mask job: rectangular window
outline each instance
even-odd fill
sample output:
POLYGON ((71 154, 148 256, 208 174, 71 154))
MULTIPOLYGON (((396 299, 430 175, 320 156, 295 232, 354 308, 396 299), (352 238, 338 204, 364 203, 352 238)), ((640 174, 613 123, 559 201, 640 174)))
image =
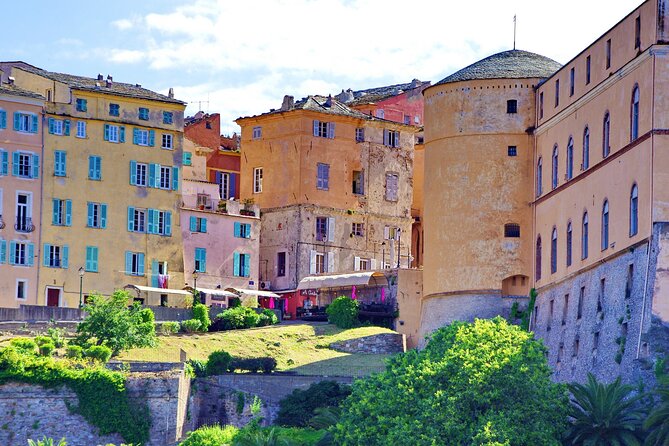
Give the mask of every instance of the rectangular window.
POLYGON ((219 196, 221 200, 226 200, 230 198, 234 197, 234 193, 233 189, 237 186, 234 183, 235 180, 234 175, 226 172, 216 172, 216 181, 219 187, 219 196))
POLYGON ((395 131, 384 129, 384 144, 385 146, 397 148, 400 147, 400 131, 395 131))
POLYGON ((260 126, 255 126, 257 127, 253 127, 252 135, 252 139, 257 140, 261 138, 262 136, 262 127, 260 126))
POLYGON ((173 113, 171 112, 163 112, 163 123, 166 124, 172 124, 173 122, 173 113))
POLYGON ((540 92, 539 99, 539 117, 540 119, 543 118, 544 112, 544 106, 543 108, 544 102, 544 96, 543 92, 540 92))
POLYGON ((409 125, 411 125, 411 116, 409 115, 404 115, 404 124, 409 125))
POLYGON ((515 100, 507 100, 507 113, 510 114, 516 114, 517 112, 517 100, 513 99, 515 100))
POLYGON ((385 196, 386 201, 398 201, 399 174, 395 173, 386 173, 385 196))
POLYGON ((352 193, 358 195, 364 195, 364 183, 363 179, 364 179, 363 171, 353 171, 352 178, 352 193))
POLYGON ((277 255, 277 277, 285 277, 286 275, 286 252, 279 252, 277 255))
POLYGON ((233 255, 233 275, 236 277, 250 277, 250 254, 244 254, 236 252, 233 255))
POLYGON ((28 242, 10 241, 9 244, 9 261, 10 265, 23 266, 33 266, 34 256, 34 245, 28 242))
POLYGON ((76 111, 81 112, 86 112, 87 110, 87 101, 88 100, 79 98, 77 99, 76 100, 76 111))
POLYGON ((192 153, 190 152, 185 152, 184 150, 183 155, 183 165, 186 166, 191 166, 192 164, 192 153))
POLYGON ((636 17, 635 22, 635 39, 634 48, 636 49, 640 49, 641 45, 641 39, 640 41, 641 35, 640 36, 641 30, 641 24, 640 17, 636 17))
POLYGON ((190 216, 189 222, 189 226, 190 232, 207 233, 207 220, 208 219, 194 216, 190 216))
POLYGON ((62 177, 66 176, 66 151, 54 151, 54 176, 62 176, 62 177))
POLYGON ((606 67, 608 70, 611 66, 611 39, 608 39, 606 42, 606 67))
POLYGON ((71 226, 72 204, 71 200, 52 199, 52 224, 58 226, 71 226))
POLYGON ((199 273, 206 272, 206 248, 195 248, 195 253, 194 257, 195 261, 195 271, 199 273))
POLYGON ((117 143, 121 143, 125 142, 125 127, 123 126, 114 125, 108 124, 104 124, 104 140, 107 141, 117 143))
POLYGON ((133 131, 133 143, 137 145, 146 146, 152 146, 150 139, 150 131, 145 129, 139 129, 135 128, 133 131))
POLYGON ((234 222, 234 236, 237 238, 250 238, 251 236, 251 225, 249 224, 234 222))
POLYGON ((313 135, 317 137, 327 138, 334 139, 335 133, 335 123, 322 122, 314 119, 313 124, 313 135))
POLYGON ((570 70, 570 97, 574 95, 575 89, 575 69, 573 66, 570 70))
POLYGON ((149 108, 139 107, 138 112, 138 118, 141 120, 149 120, 149 108))
POLYGON ((162 148, 165 149, 173 149, 173 135, 169 134, 163 134, 162 137, 162 148))
POLYGON ((147 172, 148 168, 147 164, 142 163, 138 163, 131 162, 131 169, 134 163, 134 175, 131 171, 131 183, 134 185, 147 187, 147 172))
POLYGON ((316 253, 315 258, 315 272, 316 274, 320 274, 326 272, 325 254, 323 253, 316 253))
POLYGON ((13 158, 12 175, 17 177, 26 178, 38 178, 39 174, 39 156, 28 153, 20 152, 13 152, 13 158))
POLYGON ((97 181, 101 180, 101 156, 89 156, 89 174, 88 178, 91 180, 95 180, 97 181))
POLYGON ((86 138, 86 122, 84 121, 77 121, 77 128, 76 137, 79 138, 86 138))
POLYGON ((353 222, 352 225, 352 235, 360 237, 364 236, 364 223, 353 222))
POLYGON ((160 170, 159 183, 158 187, 162 189, 166 189, 167 190, 171 189, 171 167, 167 166, 160 166, 160 170))
POLYGON ((261 193, 262 191, 263 169, 262 167, 256 167, 258 168, 254 168, 254 185, 253 192, 256 193, 261 193))
POLYGON ((558 78, 555 82, 555 107, 558 107, 559 105, 559 97, 560 83, 558 78))
POLYGON ((115 104, 111 103, 109 105, 109 115, 118 117, 120 114, 120 108, 119 104, 115 104))
POLYGON ((364 128, 356 128, 355 137, 356 142, 364 142, 365 139, 364 134, 364 128))
POLYGON ((125 253, 125 260, 126 264, 125 269, 125 273, 128 275, 143 276, 145 270, 144 265, 145 257, 144 253, 127 251, 125 253))
POLYGON ((562 325, 566 325, 566 322, 568 314, 569 296, 569 294, 565 294, 564 299, 563 305, 562 320, 562 325))
MULTIPOLYGON (((156 234, 166 236, 171 236, 171 212, 164 211, 152 209, 149 209, 148 212, 149 223, 148 224, 148 232, 152 234, 156 234)), ((206 218, 205 220, 205 233, 206 231, 206 218)))
POLYGON ((62 120, 58 120, 53 118, 49 118, 48 122, 49 124, 49 132, 50 134, 59 135, 63 135, 64 133, 64 121, 62 120))
POLYGON ((68 252, 69 250, 67 245, 61 246, 46 244, 44 244, 43 257, 43 265, 47 267, 56 268, 61 268, 68 269, 68 252))
POLYGON ((7 121, 7 112, 4 110, 0 109, 0 129, 5 129, 7 125, 6 119, 7 121))
POLYGON ((317 189, 324 190, 329 190, 329 164, 319 163, 317 165, 317 189))
POLYGON ((398 240, 400 237, 401 230, 399 227, 395 227, 385 226, 384 229, 384 239, 387 240, 398 240))
POLYGON ((133 207, 128 207, 128 231, 133 232, 146 232, 146 209, 137 209, 133 207))
POLYGON ((14 115, 14 130, 20 132, 37 133, 38 131, 39 119, 37 115, 31 113, 15 112, 14 115))
POLYGON ((607 279, 603 278, 600 281, 600 291, 598 296, 597 307, 597 313, 598 313, 602 312, 603 308, 603 304, 605 300, 605 288, 606 280, 607 279))
POLYGON ((86 246, 86 254, 85 271, 90 272, 98 272, 98 251, 99 253, 98 247, 94 246, 86 246))
POLYGON ((16 299, 20 299, 23 300, 27 299, 27 281, 25 280, 20 279, 15 283, 17 283, 16 288, 16 299))
POLYGON ((107 204, 88 202, 87 205, 87 226, 93 228, 98 228, 102 229, 106 228, 107 210, 107 204))
POLYGON ((364 271, 366 270, 370 270, 371 268, 371 261, 370 259, 360 258, 358 261, 358 270, 364 271))
POLYGON ((316 239, 319 241, 328 241, 328 218, 324 217, 316 217, 316 239))
POLYGON ((591 56, 587 56, 586 59, 586 85, 590 83, 591 79, 591 56))
POLYGON ((504 225, 504 237, 515 238, 521 237, 520 236, 520 225, 515 223, 509 223, 504 225))
POLYGON ((517 146, 508 146, 507 152, 508 156, 514 157, 517 156, 517 146))

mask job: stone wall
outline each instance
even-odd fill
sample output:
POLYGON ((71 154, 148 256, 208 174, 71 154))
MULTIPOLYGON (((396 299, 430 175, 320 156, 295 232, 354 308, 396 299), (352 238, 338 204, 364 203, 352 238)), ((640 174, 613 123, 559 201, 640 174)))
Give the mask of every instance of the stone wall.
POLYGON ((340 341, 331 343, 329 347, 334 350, 349 353, 376 354, 392 354, 401 353, 406 351, 406 339, 405 335, 397 333, 383 333, 350 340, 340 341))

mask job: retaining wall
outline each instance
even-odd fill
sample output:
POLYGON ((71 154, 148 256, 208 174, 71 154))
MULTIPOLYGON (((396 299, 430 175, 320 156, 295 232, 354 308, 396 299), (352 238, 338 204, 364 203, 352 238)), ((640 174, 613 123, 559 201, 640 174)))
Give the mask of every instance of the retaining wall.
POLYGON ((337 351, 349 353, 376 354, 391 354, 402 353, 406 351, 406 338, 404 334, 394 333, 384 333, 360 338, 336 342, 330 344, 330 348, 337 351))

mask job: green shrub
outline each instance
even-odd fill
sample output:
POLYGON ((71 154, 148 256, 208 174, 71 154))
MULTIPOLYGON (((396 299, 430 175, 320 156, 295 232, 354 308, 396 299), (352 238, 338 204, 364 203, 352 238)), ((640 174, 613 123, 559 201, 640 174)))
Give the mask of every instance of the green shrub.
POLYGON ((83 356, 83 348, 77 345, 68 345, 66 349, 66 357, 73 359, 81 359, 83 356))
POLYGON ((18 353, 25 354, 37 354, 37 346, 36 342, 31 339, 27 338, 23 338, 19 337, 20 338, 15 338, 10 341, 10 345, 14 347, 18 353))
POLYGON ((228 426, 222 427, 218 425, 214 425, 212 426, 203 426, 194 431, 188 433, 185 440, 178 445, 181 446, 224 446, 232 444, 233 441, 239 430, 233 426, 228 426))
POLYGON ((206 375, 216 375, 224 373, 228 371, 232 360, 232 356, 228 353, 222 350, 211 353, 208 358, 206 365, 206 375))
POLYGON ((229 308, 234 308, 239 307, 242 305, 241 300, 240 298, 236 297, 229 299, 229 308))
POLYGON ((51 338, 56 348, 60 348, 64 346, 65 342, 64 335, 64 330, 60 328, 56 327, 49 327, 47 331, 47 336, 51 338))
POLYGON ((200 331, 201 327, 201 322, 197 319, 190 319, 181 322, 181 328, 184 332, 189 333, 200 331))
POLYGON ((188 364, 192 369, 193 373, 195 377, 203 377, 207 375, 207 361, 196 359, 191 359, 186 362, 187 366, 188 364))
POLYGON ((0 372, 5 372, 8 374, 20 374, 24 372, 24 365, 21 354, 14 346, 10 346, 0 350, 0 372))
POLYGON ((272 357, 259 357, 255 358, 234 358, 229 365, 229 370, 232 371, 238 370, 243 371, 247 371, 255 373, 261 371, 264 373, 271 373, 276 369, 277 365, 276 359, 272 357))
POLYGON ((220 320, 222 330, 228 330, 248 328, 257 327, 260 317, 255 310, 247 307, 240 306, 234 308, 228 309, 217 315, 217 319, 220 320))
POLYGON ((326 312, 327 313, 329 322, 340 328, 346 329, 354 327, 359 323, 358 317, 359 309, 359 303, 357 301, 345 296, 341 296, 337 298, 327 307, 326 312))
POLYGON ((259 321, 257 326, 266 326, 273 325, 279 323, 278 318, 273 310, 269 309, 263 309, 259 316, 259 321))
POLYGON ((312 384, 308 389, 303 390, 297 389, 280 401, 280 409, 275 423, 284 426, 306 427, 314 416, 316 409, 321 408, 339 407, 343 400, 351 394, 351 390, 350 386, 340 384, 334 381, 322 381, 312 384))
POLYGON ((64 438, 57 442, 52 438, 47 438, 45 435, 41 440, 37 440, 37 441, 30 439, 28 439, 28 446, 67 446, 67 444, 64 438))
POLYGON ((192 309, 193 313, 193 319, 199 320, 201 324, 200 330, 206 332, 211 324, 211 321, 209 317, 209 313, 208 308, 204 305, 200 303, 194 304, 192 309))
POLYGON ((41 345, 40 344, 38 348, 39 350, 39 354, 42 356, 51 356, 54 350, 55 350, 55 346, 52 342, 50 338, 49 337, 49 342, 41 345))
POLYGON ((35 342, 38 347, 42 345, 47 344, 49 343, 54 344, 53 340, 48 336, 36 336, 34 339, 35 342))
POLYGON ((162 334, 166 334, 165 335, 178 333, 180 329, 180 323, 176 321, 166 321, 168 322, 163 322, 160 326, 160 330, 162 334))
POLYGON ((85 350, 84 355, 89 358, 105 363, 110 359, 112 355, 112 351, 109 347, 101 345, 94 345, 85 350))

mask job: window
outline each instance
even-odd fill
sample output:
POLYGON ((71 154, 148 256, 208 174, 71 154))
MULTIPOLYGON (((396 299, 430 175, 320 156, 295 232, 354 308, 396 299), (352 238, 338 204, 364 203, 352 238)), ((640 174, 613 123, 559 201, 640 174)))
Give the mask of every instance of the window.
POLYGON ((54 176, 62 176, 62 177, 66 176, 66 151, 54 151, 54 176))
POLYGON ((313 124, 313 136, 332 139, 335 137, 335 123, 322 122, 314 119, 313 124))
POLYGON ((13 152, 13 158, 12 175, 21 178, 38 178, 39 174, 39 156, 28 153, 20 152, 13 152))
POLYGON ((102 229, 106 228, 107 212, 107 204, 88 202, 87 205, 87 227, 94 228, 98 228, 102 229))
POLYGON ((141 120, 148 120, 149 118, 149 108, 139 107, 138 112, 138 118, 141 120))
POLYGON ((559 95, 560 83, 558 78, 555 82, 555 107, 558 107, 559 105, 559 95))
POLYGON ((567 147, 566 162, 567 162, 566 167, 566 179, 570 181, 573 177, 573 169, 574 149, 574 145, 573 138, 570 136, 567 147))
POLYGON ((404 114, 403 119, 404 124, 409 125, 411 125, 411 116, 409 115, 405 115, 404 114))
POLYGON ((315 256, 315 274, 319 274, 323 273, 327 271, 325 261, 325 254, 323 253, 316 253, 315 256))
POLYGON ((109 105, 109 115, 112 116, 119 116, 120 107, 119 104, 115 104, 111 103, 109 105))
POLYGON ((148 209, 148 223, 147 232, 150 234, 154 234, 166 236, 171 236, 171 212, 164 211, 153 209, 148 209))
POLYGON ((160 166, 159 173, 158 183, 157 188, 169 190, 172 187, 171 182, 171 174, 172 168, 169 166, 160 166))
POLYGON ((317 189, 324 190, 329 190, 329 164, 319 163, 317 165, 317 189))
POLYGON ((328 218, 324 217, 316 217, 316 239, 319 241, 328 241, 328 218))
POLYGON ((285 277, 286 273, 286 252, 281 252, 277 253, 277 277, 285 277))
POLYGON ((605 158, 609 155, 610 151, 610 116, 609 112, 606 112, 604 117, 603 124, 603 136, 602 141, 603 145, 602 146, 603 158, 605 158))
POLYGON ((586 126, 584 130, 583 137, 583 143, 582 166, 582 170, 587 170, 589 167, 589 143, 590 139, 589 128, 586 126))
POLYGON ((632 187, 630 197, 630 211, 629 234, 631 236, 635 236, 638 232, 638 187, 635 183, 632 187))
POLYGON ((38 131, 39 120, 37 115, 30 113, 18 112, 14 112, 14 131, 33 133, 37 133, 38 131))
POLYGON ((84 121, 77 121, 77 128, 76 137, 79 138, 86 138, 86 122, 84 121))
POLYGON ((262 136, 262 127, 260 126, 255 126, 257 127, 253 127, 252 139, 256 140, 261 138, 262 136))
POLYGON ((184 166, 191 166, 192 164, 192 153, 190 152, 185 152, 184 150, 183 155, 183 160, 182 162, 184 166))
POLYGON ((575 89, 575 69, 573 66, 570 70, 570 87, 569 91, 570 93, 570 97, 574 95, 575 89))
POLYGON ((535 280, 538 281, 541 279, 541 266, 542 246, 541 237, 540 235, 537 239, 536 243, 535 262, 535 280))
POLYGON ((585 297, 585 287, 581 287, 580 289, 577 308, 577 319, 581 319, 582 317, 582 313, 585 297))
POLYGON ((127 251, 125 253, 125 273, 128 275, 143 276, 145 268, 144 267, 144 263, 145 257, 144 253, 127 251))
POLYGON ((639 103, 640 97, 639 88, 636 84, 632 93, 631 116, 631 140, 633 141, 637 139, 639 135, 639 103))
POLYGON ((401 229, 398 227, 393 227, 385 226, 384 229, 384 239, 387 240, 399 240, 401 232, 401 229))
POLYGON ((253 192, 256 193, 261 193, 262 191, 263 173, 263 168, 261 167, 256 167, 258 168, 254 168, 254 185, 253 192))
POLYGON ((137 209, 133 207, 128 207, 128 232, 146 232, 146 209, 137 209))
MULTIPOLYGON (((547 331, 550 331, 552 324, 553 320, 554 306, 554 301, 552 298, 549 302, 549 308, 547 324, 547 331)), ((558 362, 559 360, 560 354, 559 356, 558 354, 558 362)))
POLYGON ((586 85, 590 83, 591 79, 591 56, 587 56, 586 59, 586 85))
POLYGON ((88 177, 90 180, 94 180, 98 181, 101 180, 101 156, 89 156, 89 170, 88 177))
POLYGON ((557 270, 557 241, 558 237, 557 234, 557 230, 554 226, 553 228, 551 240, 551 273, 555 273, 557 270))
POLYGON ((162 137, 162 146, 160 146, 164 149, 173 149, 173 135, 169 134, 163 134, 162 137))
POLYGON ((250 277, 250 254, 244 254, 236 252, 233 255, 233 275, 236 277, 250 277))
POLYGON ((641 35, 641 24, 640 17, 636 17, 635 22, 635 35, 634 48, 636 49, 640 49, 641 45, 641 39, 640 41, 641 35))
POLYGON ((566 265, 567 267, 571 265, 572 263, 572 223, 568 222, 567 226, 566 237, 566 265))
POLYGON ((388 201, 398 201, 399 174, 395 173, 386 173, 385 198, 388 201))
POLYGON ((375 115, 377 118, 384 119, 384 110, 382 109, 378 109, 375 111, 375 115))
POLYGON ((173 113, 171 112, 165 112, 164 110, 163 115, 163 123, 166 124, 173 124, 173 113))
POLYGON ((195 248, 194 261, 195 259, 195 271, 199 273, 200 272, 206 272, 206 248, 195 248))
POLYGON ((600 313, 603 309, 603 305, 605 298, 605 292, 606 280, 607 279, 604 278, 600 279, 600 291, 598 296, 597 305, 597 313, 600 313))
POLYGON ((86 112, 87 110, 87 100, 85 99, 77 98, 76 101, 76 111, 81 112, 86 112))
POLYGON ((395 131, 384 129, 384 144, 385 146, 397 148, 400 147, 400 131, 395 131))
POLYGON ((365 138, 364 133, 364 128, 356 128, 355 134, 355 138, 356 142, 364 142, 365 138))
POLYGON ((556 144, 553 149, 552 158, 552 189, 556 189, 558 185, 558 166, 559 168, 558 161, 558 148, 557 144, 556 144))
POLYGON ((504 225, 504 237, 512 238, 516 238, 520 237, 520 225, 516 223, 509 223, 504 225))
POLYGON ((517 100, 513 99, 514 100, 507 100, 507 113, 512 114, 518 113, 517 112, 517 100))
POLYGON ((631 297, 632 292, 633 288, 634 270, 634 265, 629 263, 628 267, 628 271, 626 283, 625 294, 625 298, 627 299, 631 297))
POLYGON ((611 39, 608 39, 606 42, 606 69, 610 68, 611 66, 611 39))
POLYGON ((363 171, 353 171, 352 178, 352 193, 358 195, 364 195, 364 178, 363 171))
POLYGON ((67 245, 61 246, 46 244, 44 244, 43 255, 43 266, 48 267, 55 268, 59 268, 68 269, 68 257, 69 249, 67 245))
POLYGON ((364 236, 364 223, 354 222, 352 224, 352 230, 351 232, 352 236, 356 236, 360 237, 364 236))
POLYGON ((10 249, 9 254, 9 261, 10 265, 21 266, 33 266, 34 260, 34 245, 28 242, 10 241, 9 245, 10 249))
POLYGON ((130 181, 131 185, 147 187, 147 172, 148 168, 147 164, 139 163, 135 161, 130 161, 130 181))
POLYGON ((105 124, 104 129, 104 140, 107 141, 117 143, 121 143, 125 142, 125 126, 120 126, 108 124, 105 124))
POLYGON ((608 200, 605 200, 602 209, 602 222, 601 245, 601 249, 606 250, 609 245, 609 205, 608 200))
POLYGON ((537 162, 536 184, 536 196, 538 197, 542 195, 542 159, 540 156, 537 162))
POLYGON ((98 251, 99 253, 98 247, 94 246, 86 246, 86 254, 85 271, 90 272, 98 272, 98 251))
POLYGON ((543 118, 544 112, 544 93, 542 92, 540 92, 539 99, 539 117, 540 119, 543 118))
POLYGON ((49 130, 48 130, 50 134, 58 135, 62 135, 69 136, 70 132, 70 120, 60 120, 52 118, 49 118, 48 121, 49 130))
POLYGON ((517 156, 517 146, 508 146, 507 151, 508 156, 513 157, 517 156))
POLYGON ((582 251, 582 259, 588 259, 588 244, 589 240, 588 227, 589 223, 588 222, 588 215, 586 211, 583 215, 582 224, 582 247, 581 245, 582 251))
POLYGON ((134 128, 133 131, 133 144, 144 146, 154 146, 155 142, 155 130, 148 130, 144 129, 134 128))
POLYGON ((251 225, 246 223, 242 223, 236 222, 234 224, 234 236, 238 238, 247 238, 247 239, 251 237, 251 225))
POLYGON ((52 199, 52 224, 59 226, 71 226, 72 204, 71 200, 52 199))
POLYGON ((7 124, 6 123, 7 114, 5 110, 0 109, 0 129, 5 129, 7 124))
POLYGON ((219 172, 217 171, 215 175, 216 181, 219 187, 219 195, 220 199, 225 200, 235 197, 236 193, 236 174, 225 172, 219 172))
POLYGON ((24 300, 27 299, 27 280, 17 279, 16 286, 16 299, 20 299, 24 300))

